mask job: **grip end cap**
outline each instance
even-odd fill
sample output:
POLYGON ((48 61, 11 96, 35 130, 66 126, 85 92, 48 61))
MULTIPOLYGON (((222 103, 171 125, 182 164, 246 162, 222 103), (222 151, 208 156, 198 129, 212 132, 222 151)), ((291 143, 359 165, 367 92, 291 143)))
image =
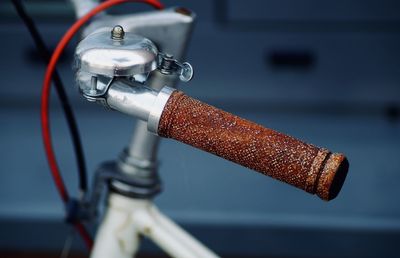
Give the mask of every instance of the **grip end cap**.
POLYGON ((316 191, 317 196, 319 196, 322 200, 329 201, 337 197, 343 185, 347 175, 349 167, 349 163, 347 159, 343 154, 339 153, 332 153, 326 162, 319 179, 316 191))

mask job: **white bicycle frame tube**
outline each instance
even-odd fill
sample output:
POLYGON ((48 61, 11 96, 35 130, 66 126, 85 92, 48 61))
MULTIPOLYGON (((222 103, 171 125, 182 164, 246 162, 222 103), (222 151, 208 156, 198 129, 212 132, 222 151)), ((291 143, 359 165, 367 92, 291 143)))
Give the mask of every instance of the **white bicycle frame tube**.
POLYGON ((145 200, 128 198, 117 194, 110 194, 109 199, 109 205, 102 223, 97 233, 95 244, 90 257, 93 258, 107 258, 111 257, 126 258, 132 258, 136 253, 140 244, 140 236, 142 235, 147 237, 153 241, 163 250, 172 257, 181 258, 216 258, 218 256, 164 215, 154 206, 152 202, 145 200))

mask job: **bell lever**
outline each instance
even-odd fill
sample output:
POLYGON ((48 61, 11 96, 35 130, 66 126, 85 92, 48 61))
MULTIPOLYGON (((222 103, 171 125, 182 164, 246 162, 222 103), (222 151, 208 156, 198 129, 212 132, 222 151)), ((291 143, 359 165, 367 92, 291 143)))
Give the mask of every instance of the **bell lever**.
POLYGON ((175 59, 174 60, 173 56, 168 54, 159 52, 158 57, 158 69, 162 74, 169 75, 174 75, 172 74, 179 75, 180 81, 186 82, 190 81, 193 77, 193 67, 187 62, 181 63, 175 59))

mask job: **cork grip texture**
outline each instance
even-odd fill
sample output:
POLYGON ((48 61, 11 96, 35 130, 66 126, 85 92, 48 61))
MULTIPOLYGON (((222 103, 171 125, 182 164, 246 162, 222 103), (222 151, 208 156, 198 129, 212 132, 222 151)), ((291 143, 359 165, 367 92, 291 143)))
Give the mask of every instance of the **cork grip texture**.
POLYGON ((336 197, 342 186, 348 170, 348 162, 344 155, 336 153, 305 143, 294 138, 256 124, 206 104, 187 96, 181 92, 175 91, 169 99, 165 107, 160 120, 158 130, 159 135, 167 138, 171 138, 216 155, 302 189, 312 194, 317 194, 322 200, 330 200, 336 197))

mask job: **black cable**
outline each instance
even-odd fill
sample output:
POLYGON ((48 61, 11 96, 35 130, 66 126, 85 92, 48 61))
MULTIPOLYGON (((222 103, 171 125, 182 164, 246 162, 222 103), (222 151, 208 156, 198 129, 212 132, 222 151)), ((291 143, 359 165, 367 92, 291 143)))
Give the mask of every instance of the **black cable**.
MULTIPOLYGON (((66 93, 60 76, 56 69, 52 78, 55 85, 57 94, 60 101, 68 126, 71 136, 77 162, 79 177, 79 187, 84 194, 87 190, 87 174, 85 162, 84 154, 80 137, 75 117, 70 104, 66 93)), ((49 62, 51 55, 32 18, 28 15, 23 5, 22 1, 18 0, 11 0, 18 14, 23 21, 27 28, 34 41, 38 51, 39 51, 44 61, 47 63, 49 62)))

